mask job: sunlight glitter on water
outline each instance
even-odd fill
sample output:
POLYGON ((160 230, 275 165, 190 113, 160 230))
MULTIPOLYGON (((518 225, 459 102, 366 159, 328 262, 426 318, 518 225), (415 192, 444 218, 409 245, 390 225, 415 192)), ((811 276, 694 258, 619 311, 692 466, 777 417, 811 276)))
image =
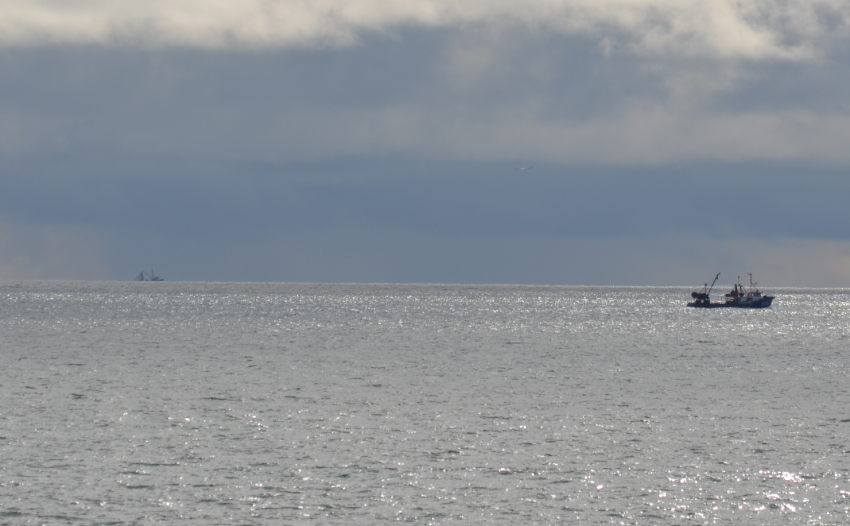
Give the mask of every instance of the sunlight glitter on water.
POLYGON ((9 283, 0 285, 0 328, 3 333, 0 497, 6 521, 120 522, 133 519, 169 522, 182 517, 211 524, 319 521, 325 523, 378 522, 553 523, 565 521, 636 524, 725 523, 845 523, 848 508, 846 343, 850 334, 850 304, 847 291, 782 290, 768 311, 700 312, 682 307, 690 291, 673 288, 635 288, 382 285, 9 283))

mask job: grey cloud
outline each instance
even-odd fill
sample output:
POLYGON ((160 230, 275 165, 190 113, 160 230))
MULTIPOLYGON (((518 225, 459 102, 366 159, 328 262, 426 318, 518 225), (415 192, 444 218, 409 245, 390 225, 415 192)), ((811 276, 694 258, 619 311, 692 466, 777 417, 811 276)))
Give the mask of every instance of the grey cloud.
POLYGON ((605 57, 592 40, 546 33, 528 39, 519 34, 407 32, 403 38, 377 38, 352 49, 287 52, 218 52, 185 50, 118 50, 84 47, 8 50, 1 55, 3 99, 0 103, 0 146, 6 154, 78 152, 189 156, 279 162, 335 156, 414 155, 474 161, 524 159, 562 163, 661 163, 686 160, 804 159, 846 163, 850 154, 841 140, 850 130, 847 93, 828 87, 844 85, 849 72, 842 49, 830 64, 777 62, 732 71, 709 60, 673 69, 619 56, 605 57))
POLYGON ((25 159, 2 166, 4 192, 0 197, 0 221, 145 229, 162 234, 214 239, 227 232, 265 236, 280 230, 319 231, 352 223, 376 226, 392 224, 406 229, 438 233, 452 231, 491 236, 592 236, 687 235, 731 237, 828 239, 850 241, 850 226, 844 220, 845 196, 850 194, 850 184, 843 169, 766 163, 728 164, 693 163, 660 167, 605 168, 586 166, 537 165, 531 170, 518 172, 513 164, 440 162, 411 157, 383 160, 350 158, 283 165, 118 158, 93 164, 62 158, 39 162, 25 159))

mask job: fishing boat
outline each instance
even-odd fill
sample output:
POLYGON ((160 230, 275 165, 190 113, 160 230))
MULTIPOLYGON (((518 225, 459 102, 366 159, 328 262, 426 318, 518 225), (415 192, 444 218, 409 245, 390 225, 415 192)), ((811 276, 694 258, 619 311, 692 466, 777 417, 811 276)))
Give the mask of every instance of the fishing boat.
POLYGON ((691 295, 694 301, 687 304, 688 307, 703 308, 748 308, 753 309, 770 307, 775 297, 762 294, 757 288, 757 284, 752 281, 752 273, 749 274, 750 278, 750 282, 749 289, 740 284, 740 277, 730 292, 724 295, 724 302, 712 302, 710 298, 711 291, 719 278, 720 273, 718 273, 710 288, 706 282, 702 291, 692 292, 691 295))
POLYGON ((141 271, 139 275, 134 278, 134 281, 164 281, 164 279, 158 276, 157 277, 152 269, 150 273, 144 272, 146 271, 141 271))

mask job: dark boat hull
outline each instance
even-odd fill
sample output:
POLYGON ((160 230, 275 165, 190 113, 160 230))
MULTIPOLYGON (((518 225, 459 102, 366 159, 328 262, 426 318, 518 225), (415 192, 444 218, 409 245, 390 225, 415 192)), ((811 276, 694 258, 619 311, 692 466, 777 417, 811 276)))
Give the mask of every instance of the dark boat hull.
POLYGON ((686 304, 688 307, 701 308, 735 308, 752 309, 767 308, 771 306, 774 297, 770 296, 763 296, 760 300, 756 301, 739 303, 734 301, 723 303, 712 303, 708 301, 697 301, 686 304))

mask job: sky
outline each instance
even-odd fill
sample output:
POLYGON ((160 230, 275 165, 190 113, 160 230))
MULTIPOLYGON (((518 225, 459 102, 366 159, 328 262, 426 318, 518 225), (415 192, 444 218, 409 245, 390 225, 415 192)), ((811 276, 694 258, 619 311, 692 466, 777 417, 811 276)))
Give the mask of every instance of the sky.
POLYGON ((73 0, 0 0, 0 279, 128 280, 150 268, 169 281, 393 282, 699 286, 720 271, 722 283, 753 272, 761 286, 850 287, 850 52, 850 3, 837 0, 465 0, 73 0))

